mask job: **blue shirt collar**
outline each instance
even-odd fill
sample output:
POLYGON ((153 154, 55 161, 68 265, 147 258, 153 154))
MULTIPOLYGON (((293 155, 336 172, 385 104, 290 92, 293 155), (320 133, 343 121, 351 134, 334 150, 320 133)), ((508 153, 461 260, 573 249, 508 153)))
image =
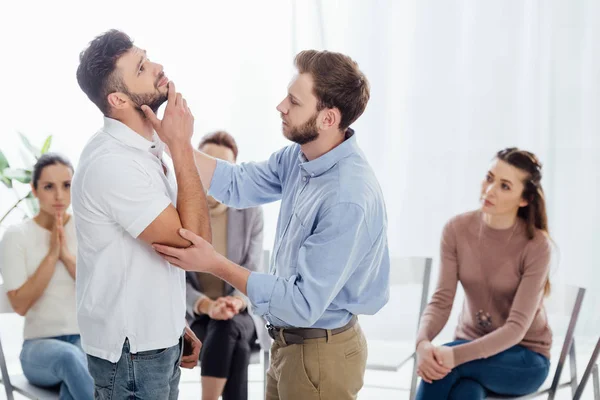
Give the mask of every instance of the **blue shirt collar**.
POLYGON ((321 175, 330 169, 341 160, 346 157, 359 151, 359 149, 353 129, 349 128, 346 132, 346 140, 336 147, 323 155, 311 161, 308 161, 302 152, 299 153, 300 167, 312 177, 321 175))

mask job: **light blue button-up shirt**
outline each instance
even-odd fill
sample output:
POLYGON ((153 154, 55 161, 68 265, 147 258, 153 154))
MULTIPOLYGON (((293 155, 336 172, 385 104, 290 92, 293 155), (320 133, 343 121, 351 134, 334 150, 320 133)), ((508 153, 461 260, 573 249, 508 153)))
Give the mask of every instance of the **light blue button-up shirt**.
POLYGON ((353 315, 375 313, 385 305, 389 297, 389 256, 387 238, 387 218, 383 195, 375 175, 356 142, 355 136, 351 136, 337 147, 315 160, 307 161, 297 144, 286 147, 273 154, 268 161, 235 165, 219 160, 208 193, 223 203, 235 208, 245 208, 280 200, 281 204, 269 274, 252 272, 247 283, 248 296, 254 308, 254 313, 265 317, 268 322, 279 327, 312 327, 328 329, 339 328, 349 322, 353 315))

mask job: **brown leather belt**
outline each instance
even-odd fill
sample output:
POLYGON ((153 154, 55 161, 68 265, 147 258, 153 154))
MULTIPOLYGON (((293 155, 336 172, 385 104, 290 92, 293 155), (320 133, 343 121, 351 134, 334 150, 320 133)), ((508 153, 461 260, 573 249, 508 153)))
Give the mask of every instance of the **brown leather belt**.
POLYGON ((352 328, 357 322, 357 317, 354 315, 350 321, 343 327, 331 330, 316 328, 279 328, 267 323, 267 328, 269 336, 274 340, 278 340, 285 345, 292 344, 303 344, 305 339, 311 339, 324 338, 328 337, 328 333, 333 336, 344 332, 352 328))

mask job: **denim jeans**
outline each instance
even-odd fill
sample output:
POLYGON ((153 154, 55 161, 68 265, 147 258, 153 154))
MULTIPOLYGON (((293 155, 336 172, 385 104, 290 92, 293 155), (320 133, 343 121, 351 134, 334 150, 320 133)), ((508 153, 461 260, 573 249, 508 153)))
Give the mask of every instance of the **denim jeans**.
POLYGON ((86 355, 81 348, 79 335, 67 335, 49 338, 33 339, 24 341, 20 357, 21 365, 25 376, 31 384, 42 387, 51 388, 55 387, 60 390, 59 395, 61 400, 87 400, 93 398, 93 381, 88 371, 86 355))
MULTIPOLYGON (((550 363, 548 359, 542 355, 518 345, 486 359, 479 359, 457 366, 444 378, 429 384, 422 381, 417 391, 416 400, 443 400, 447 399, 458 400, 473 400, 485 399, 487 393, 509 396, 520 396, 535 392, 545 381, 549 373, 550 363)), ((464 339, 446 344, 449 346, 454 346, 468 342, 464 339)))
POLYGON ((89 355, 88 360, 89 370, 94 380, 95 390, 95 399, 102 400, 140 399, 147 400, 177 400, 179 392, 178 388, 180 377, 180 365, 183 349, 183 337, 177 345, 164 349, 153 350, 135 353, 130 353, 130 346, 127 338, 123 346, 121 358, 115 363, 89 355))

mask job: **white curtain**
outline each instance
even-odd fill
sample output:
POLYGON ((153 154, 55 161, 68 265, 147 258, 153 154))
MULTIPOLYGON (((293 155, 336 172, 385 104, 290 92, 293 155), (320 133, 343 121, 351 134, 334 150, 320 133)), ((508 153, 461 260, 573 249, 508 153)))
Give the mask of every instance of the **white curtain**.
POLYGON ((600 113, 600 3, 594 0, 428 1, 315 1, 309 2, 296 1, 296 48, 318 47, 345 52, 357 60, 372 83, 372 99, 366 112, 356 125, 360 144, 366 152, 384 189, 390 221, 389 234, 391 253, 398 255, 437 255, 440 232, 445 221, 453 215, 477 207, 479 185, 495 152, 505 147, 516 146, 535 152, 545 164, 543 182, 547 199, 551 234, 557 245, 559 258, 551 274, 557 290, 565 283, 588 287, 588 291, 580 327, 583 334, 597 337, 600 332, 600 297, 594 293, 600 286, 600 269, 598 250, 600 243, 600 213, 598 205, 600 186, 600 113))
MULTIPOLYGON (((78 88, 75 77, 79 51, 96 35, 112 27, 126 31, 158 61, 188 99, 196 117, 195 141, 210 130, 227 129, 238 139, 241 161, 263 159, 287 142, 281 137, 279 115, 274 108, 284 95, 293 73, 292 59, 296 52, 307 47, 345 52, 357 60, 371 82, 371 100, 363 117, 355 124, 359 140, 377 174, 385 194, 389 217, 389 241, 393 255, 436 255, 442 225, 453 215, 477 207, 479 184, 495 151, 513 145, 535 152, 544 163, 544 180, 552 235, 560 250, 560 262, 553 273, 553 282, 600 287, 598 194, 600 189, 600 162, 597 156, 600 145, 600 2, 593 0, 453 0, 363 0, 293 0, 208 2, 125 2, 113 0, 93 3, 95 8, 75 2, 12 2, 4 6, 0 37, 3 59, 0 66, 3 94, 0 98, 0 147, 17 167, 20 163, 18 130, 39 142, 50 132, 55 138, 52 148, 77 161, 82 146, 101 124, 100 114, 78 88)), ((266 206, 266 246, 272 245, 278 204, 266 206)), ((0 214, 9 206, 15 194, 0 187, 0 214)), ((600 318, 590 312, 586 330, 600 332, 600 318)))

